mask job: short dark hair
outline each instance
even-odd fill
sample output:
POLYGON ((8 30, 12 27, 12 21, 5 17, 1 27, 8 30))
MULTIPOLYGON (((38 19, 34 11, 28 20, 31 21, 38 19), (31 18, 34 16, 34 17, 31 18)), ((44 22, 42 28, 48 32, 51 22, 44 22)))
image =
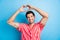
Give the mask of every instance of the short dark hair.
POLYGON ((33 11, 27 11, 26 13, 26 17, 27 19, 27 15, 31 13, 31 15, 32 13, 34 17, 35 15, 33 11))

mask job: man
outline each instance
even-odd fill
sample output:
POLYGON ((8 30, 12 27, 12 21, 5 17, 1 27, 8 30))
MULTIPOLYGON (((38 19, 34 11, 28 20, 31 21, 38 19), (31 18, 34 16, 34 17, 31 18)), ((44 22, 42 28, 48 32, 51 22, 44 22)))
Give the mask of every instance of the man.
POLYGON ((30 5, 25 5, 27 6, 22 6, 11 18, 7 21, 8 23, 9 24, 16 28, 17 30, 21 31, 22 35, 22 40, 40 40, 40 34, 42 30, 46 24, 46 23, 48 19, 48 14, 40 9, 30 5), (26 12, 26 17, 29 23, 30 24, 20 23, 14 22, 14 20, 19 13, 20 12, 24 12, 25 11, 24 8, 25 8, 28 7, 30 9, 37 11, 42 17, 41 21, 37 22, 39 23, 34 23, 35 18, 35 14, 31 11, 26 12))

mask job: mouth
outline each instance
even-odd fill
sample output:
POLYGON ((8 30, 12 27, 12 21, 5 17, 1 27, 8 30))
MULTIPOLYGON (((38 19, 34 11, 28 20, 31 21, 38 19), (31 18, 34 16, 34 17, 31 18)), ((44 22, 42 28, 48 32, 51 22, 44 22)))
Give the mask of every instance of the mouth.
POLYGON ((33 20, 28 20, 31 21, 33 20))

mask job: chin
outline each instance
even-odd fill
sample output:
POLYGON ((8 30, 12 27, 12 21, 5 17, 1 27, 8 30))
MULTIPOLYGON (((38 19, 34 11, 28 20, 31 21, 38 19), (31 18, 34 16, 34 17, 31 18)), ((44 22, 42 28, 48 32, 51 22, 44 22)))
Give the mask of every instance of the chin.
POLYGON ((29 22, 31 24, 35 22, 29 22))

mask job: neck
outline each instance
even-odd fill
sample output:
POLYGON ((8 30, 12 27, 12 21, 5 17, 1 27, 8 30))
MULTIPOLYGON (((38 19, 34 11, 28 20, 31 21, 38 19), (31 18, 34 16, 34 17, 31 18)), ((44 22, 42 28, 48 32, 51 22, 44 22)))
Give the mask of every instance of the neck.
POLYGON ((29 23, 30 26, 33 26, 35 24, 33 23, 29 23))

